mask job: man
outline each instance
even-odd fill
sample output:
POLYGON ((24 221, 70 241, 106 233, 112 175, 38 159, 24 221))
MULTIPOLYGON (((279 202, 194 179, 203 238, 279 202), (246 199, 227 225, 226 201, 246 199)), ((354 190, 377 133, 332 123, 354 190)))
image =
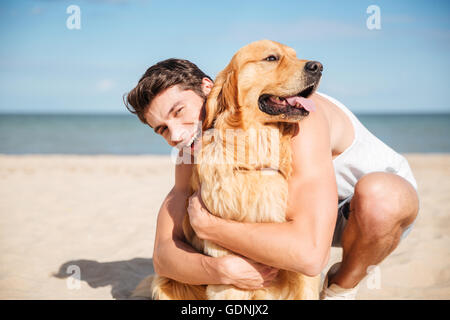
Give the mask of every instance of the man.
MULTIPOLYGON (((158 217, 153 259, 156 274, 191 284, 231 284, 244 289, 255 289, 270 285, 280 269, 291 270, 313 276, 319 274, 328 261, 331 245, 343 247, 343 261, 329 269, 321 295, 321 299, 355 299, 359 282, 366 276, 368 266, 377 265, 395 249, 400 241, 411 229, 419 208, 417 186, 406 159, 391 149, 370 133, 344 105, 332 98, 315 92, 310 98, 315 102, 316 110, 300 121, 298 133, 292 139, 293 174, 289 181, 288 221, 284 223, 242 223, 221 219, 207 212, 198 194, 189 195, 189 181, 192 170, 192 164, 178 164, 175 169, 175 184, 162 204, 158 217), (195 251, 184 239, 182 223, 189 197, 188 211, 192 227, 200 238, 214 242, 238 254, 217 258, 209 257, 195 251)), ((212 80, 188 60, 168 59, 150 67, 127 96, 126 107, 159 134, 172 146, 180 148, 193 146, 198 134, 199 123, 205 118, 205 100, 213 85, 212 80)))

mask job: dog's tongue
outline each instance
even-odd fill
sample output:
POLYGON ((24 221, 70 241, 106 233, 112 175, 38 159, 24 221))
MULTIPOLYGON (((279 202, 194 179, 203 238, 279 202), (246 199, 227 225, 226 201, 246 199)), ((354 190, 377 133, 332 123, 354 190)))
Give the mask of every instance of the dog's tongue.
POLYGON ((310 99, 298 96, 293 96, 291 97, 285 98, 289 105, 296 107, 302 107, 308 111, 315 111, 315 106, 314 102, 310 99))

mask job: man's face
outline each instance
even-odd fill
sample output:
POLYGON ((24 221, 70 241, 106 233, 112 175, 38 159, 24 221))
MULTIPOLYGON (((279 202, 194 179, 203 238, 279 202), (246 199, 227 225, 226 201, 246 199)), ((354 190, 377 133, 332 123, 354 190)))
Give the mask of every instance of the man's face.
MULTIPOLYGON (((145 112, 145 118, 148 124, 153 128, 156 133, 161 135, 171 146, 181 148, 191 145, 194 141, 199 130, 199 125, 204 116, 203 112, 204 99, 192 90, 183 90, 177 85, 167 89, 155 97, 145 112)), ((212 82, 208 80, 202 86, 203 91, 207 96, 212 86, 212 82)))

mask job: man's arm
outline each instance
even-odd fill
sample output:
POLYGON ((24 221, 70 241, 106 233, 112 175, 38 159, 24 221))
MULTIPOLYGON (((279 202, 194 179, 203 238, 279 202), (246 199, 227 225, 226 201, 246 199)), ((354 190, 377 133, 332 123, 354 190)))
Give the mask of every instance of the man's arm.
POLYGON ((153 261, 155 272, 160 275, 185 283, 194 284, 232 284, 244 289, 252 289, 259 288, 263 285, 269 285, 276 275, 276 269, 256 263, 245 258, 233 255, 217 258, 209 257, 198 252, 186 242, 182 228, 182 224, 186 211, 186 205, 189 194, 189 182, 192 169, 190 165, 181 164, 176 166, 175 179, 175 185, 164 201, 159 212, 154 246, 153 261))
POLYGON ((317 275, 326 264, 328 259, 336 219, 337 205, 337 188, 332 161, 329 130, 328 123, 322 109, 317 107, 317 111, 312 113, 300 122, 299 134, 293 138, 292 144, 293 152, 293 173, 289 181, 289 191, 287 215, 287 223, 242 223, 218 218, 212 215, 200 214, 201 210, 195 209, 196 203, 190 204, 193 210, 189 210, 191 224, 199 237, 213 242, 256 261, 282 269, 295 271, 310 275, 317 275))

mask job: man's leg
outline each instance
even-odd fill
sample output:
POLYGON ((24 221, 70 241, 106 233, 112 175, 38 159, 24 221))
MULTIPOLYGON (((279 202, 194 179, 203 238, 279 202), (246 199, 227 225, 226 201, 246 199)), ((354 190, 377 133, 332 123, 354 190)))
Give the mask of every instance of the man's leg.
POLYGON ((339 269, 328 280, 328 284, 336 284, 342 288, 354 288, 367 274, 367 268, 372 265, 377 265, 393 251, 399 243, 402 232, 413 222, 418 213, 419 203, 417 193, 410 183, 402 177, 390 173, 376 172, 365 175, 356 183, 354 195, 351 201, 349 219, 342 235, 343 259, 339 269))

